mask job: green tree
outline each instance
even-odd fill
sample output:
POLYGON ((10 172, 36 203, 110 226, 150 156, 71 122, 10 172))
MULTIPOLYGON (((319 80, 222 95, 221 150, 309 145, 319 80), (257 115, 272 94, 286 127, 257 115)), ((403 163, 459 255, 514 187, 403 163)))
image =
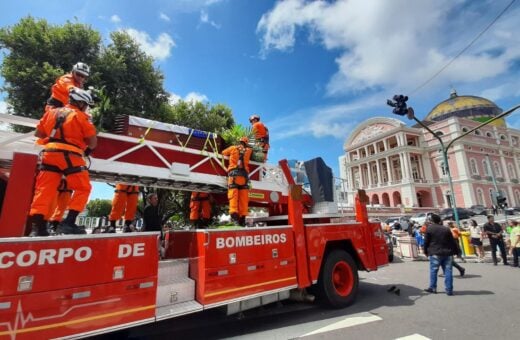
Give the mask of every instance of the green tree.
POLYGON ((95 199, 88 202, 87 207, 88 216, 95 217, 109 216, 111 210, 112 204, 111 200, 105 199, 95 199))
POLYGON ((164 76, 153 64, 154 60, 143 52, 138 45, 126 32, 117 31, 110 34, 112 43, 103 48, 97 63, 92 66, 96 73, 93 79, 97 88, 102 88, 105 95, 109 100, 100 111, 100 118, 101 128, 107 130, 114 126, 115 117, 119 115, 132 115, 144 117, 151 119, 161 120, 168 109, 168 93, 163 89, 164 76))
POLYGON ((212 106, 206 103, 191 101, 182 101, 182 100, 171 106, 171 107, 163 118, 167 122, 179 125, 187 126, 191 128, 204 131, 220 133, 222 130, 231 128, 234 124, 233 114, 230 108, 223 104, 217 104, 212 106))
POLYGON ((4 57, 0 70, 0 74, 6 80, 2 90, 7 92, 7 103, 11 105, 13 114, 17 115, 39 119, 43 114, 45 103, 50 95, 50 89, 56 78, 70 71, 73 65, 79 61, 91 64, 97 60, 101 38, 99 33, 87 25, 76 23, 67 22, 63 26, 51 25, 44 20, 37 20, 29 16, 20 20, 20 22, 10 27, 0 28, 0 47, 8 52, 4 57))

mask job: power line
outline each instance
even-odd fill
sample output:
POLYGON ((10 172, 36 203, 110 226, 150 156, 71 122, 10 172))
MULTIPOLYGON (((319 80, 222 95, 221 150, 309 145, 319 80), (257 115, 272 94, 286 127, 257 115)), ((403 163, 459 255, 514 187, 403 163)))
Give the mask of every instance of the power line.
POLYGON ((465 47, 456 55, 440 69, 424 82, 413 90, 410 95, 416 93, 424 87, 430 82, 434 79, 447 68, 459 57, 471 47, 483 34, 491 28, 510 7, 514 4, 516 0, 512 0, 485 28, 465 47))

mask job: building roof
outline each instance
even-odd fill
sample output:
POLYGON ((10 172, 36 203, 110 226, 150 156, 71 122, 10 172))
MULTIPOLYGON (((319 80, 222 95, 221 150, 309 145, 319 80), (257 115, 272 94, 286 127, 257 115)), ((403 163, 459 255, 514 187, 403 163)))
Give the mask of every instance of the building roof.
MULTIPOLYGON (((428 122, 445 120, 451 117, 458 117, 471 119, 479 122, 483 122, 501 113, 503 111, 496 104, 489 100, 481 97, 467 95, 459 96, 455 90, 451 91, 450 98, 436 105, 425 118, 424 120, 428 122)), ((503 118, 491 123, 496 126, 505 126, 505 121, 503 118)))

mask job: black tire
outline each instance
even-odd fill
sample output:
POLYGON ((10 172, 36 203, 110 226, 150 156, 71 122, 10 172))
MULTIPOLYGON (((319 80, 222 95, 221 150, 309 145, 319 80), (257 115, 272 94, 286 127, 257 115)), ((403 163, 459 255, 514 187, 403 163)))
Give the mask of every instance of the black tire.
POLYGON ((357 267, 353 259, 346 251, 339 249, 333 249, 324 260, 316 288, 317 297, 319 301, 333 308, 343 308, 353 303, 357 294, 359 280, 358 276, 357 267))

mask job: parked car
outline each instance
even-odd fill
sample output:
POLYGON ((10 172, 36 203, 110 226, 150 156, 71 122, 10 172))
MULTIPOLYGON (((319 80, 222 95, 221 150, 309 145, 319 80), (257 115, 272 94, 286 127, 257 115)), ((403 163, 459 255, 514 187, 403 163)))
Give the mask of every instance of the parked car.
POLYGON ((410 220, 410 216, 400 216, 398 217, 394 217, 388 218, 385 222, 391 229, 395 229, 396 223, 400 223, 399 224, 402 230, 406 230, 410 220))
POLYGON ((481 215, 485 216, 488 214, 487 209, 485 206, 481 205, 472 205, 469 209, 474 212, 475 215, 481 215))
MULTIPOLYGON (((469 219, 476 214, 472 211, 468 209, 462 208, 456 208, 458 214, 459 220, 465 219, 469 219)), ((454 213, 452 208, 448 208, 441 210, 440 215, 440 216, 443 221, 446 220, 455 220, 454 213)))
POLYGON ((384 233, 386 242, 388 249, 388 260, 389 262, 393 262, 394 258, 393 252, 393 248, 394 246, 392 240, 391 235, 387 233, 384 233))
POLYGON ((430 213, 419 213, 409 218, 413 221, 417 223, 422 226, 423 225, 424 225, 426 221, 429 217, 432 214, 430 213))

